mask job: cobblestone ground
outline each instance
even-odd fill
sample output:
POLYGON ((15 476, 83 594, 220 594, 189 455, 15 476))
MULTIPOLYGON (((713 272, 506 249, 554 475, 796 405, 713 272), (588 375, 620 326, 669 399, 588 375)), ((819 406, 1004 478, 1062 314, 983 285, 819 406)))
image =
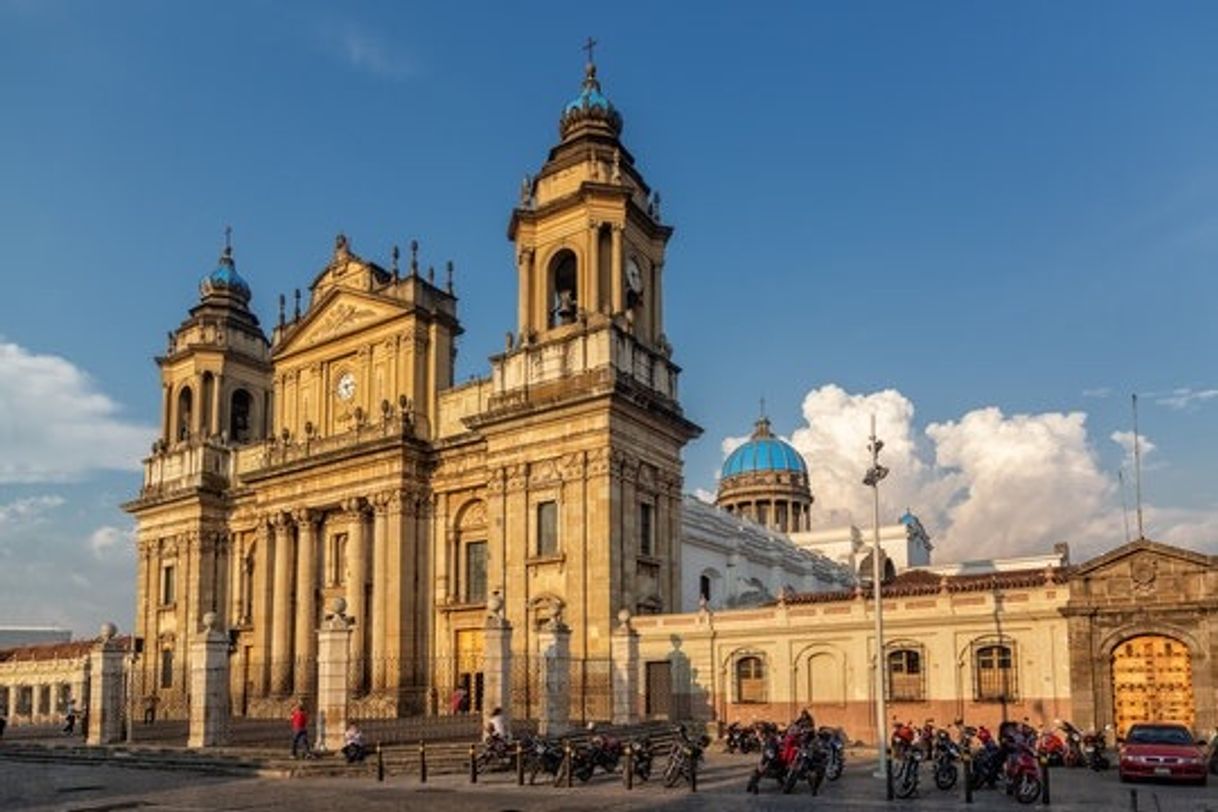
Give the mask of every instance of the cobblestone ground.
MULTIPOLYGON (((918 799, 885 802, 881 783, 872 778, 867 764, 852 764, 843 779, 830 785, 814 799, 807 790, 785 797, 771 781, 756 798, 743 792, 752 759, 712 753, 700 777, 697 794, 648 783, 626 792, 618 776, 597 776, 587 785, 558 789, 549 786, 517 787, 511 774, 484 775, 475 787, 459 776, 436 776, 425 786, 412 777, 391 777, 381 784, 372 779, 241 779, 125 768, 19 764, 0 760, 0 810, 66 810, 84 812, 187 810, 354 810, 364 812, 387 810, 425 810, 429 812, 505 812, 509 810, 760 810, 801 809, 868 810, 909 808, 923 810, 1022 808, 1000 793, 981 791, 971 807, 965 805, 961 792, 944 793, 924 784, 918 799)), ((1123 812, 1132 809, 1130 789, 1136 789, 1139 812, 1218 812, 1218 787, 1120 784, 1114 772, 1054 771, 1051 809, 1123 812)), ((1039 803, 1027 809, 1046 808, 1039 803)))

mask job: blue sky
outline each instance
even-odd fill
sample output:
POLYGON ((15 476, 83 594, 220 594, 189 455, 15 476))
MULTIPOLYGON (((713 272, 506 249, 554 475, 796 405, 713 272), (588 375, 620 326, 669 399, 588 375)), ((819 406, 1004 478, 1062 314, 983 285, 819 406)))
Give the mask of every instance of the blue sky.
POLYGON ((308 285, 341 229, 361 254, 384 261, 392 245, 420 239, 425 264, 455 260, 463 323, 459 376, 483 373, 514 319, 515 278, 505 228, 523 173, 535 171, 556 139, 557 112, 579 89, 585 36, 595 35, 603 88, 625 116, 624 140, 664 199, 665 218, 678 229, 670 248, 665 303, 687 411, 707 432, 687 453, 687 488, 712 490, 725 439, 747 433, 763 395, 776 428, 808 454, 822 521, 856 521, 852 427, 880 410, 882 429, 909 441, 894 446, 891 510, 915 500, 951 559, 994 530, 990 553, 1040 550, 1053 540, 1078 540, 1085 549, 1122 540, 1115 477, 1123 452, 1111 433, 1129 429, 1129 392, 1141 392, 1150 535, 1213 550, 1218 524, 1214 487, 1218 265, 1218 6, 1201 3, 872 3, 547 5, 255 2, 89 4, 0 0, 0 399, 0 622, 63 622, 84 633, 108 613, 127 625, 131 612, 128 520, 113 506, 139 488, 129 462, 158 418, 156 354, 188 308, 232 224, 238 264, 265 324, 273 321, 277 294, 308 285), (66 609, 35 599, 62 583, 73 584, 66 609), (1060 512, 1060 522, 1024 528, 1022 516, 1060 512))

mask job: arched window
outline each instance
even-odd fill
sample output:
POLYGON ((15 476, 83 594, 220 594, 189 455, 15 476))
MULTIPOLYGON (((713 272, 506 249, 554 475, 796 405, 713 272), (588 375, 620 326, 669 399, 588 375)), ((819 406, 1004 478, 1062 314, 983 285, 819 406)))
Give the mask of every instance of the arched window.
POLYGON ((976 698, 980 701, 1014 701, 1017 697, 1017 676, 1013 645, 986 643, 976 645, 974 651, 974 662, 976 678, 976 698))
POLYGON ((252 396, 244 389, 236 389, 231 397, 229 426, 232 440, 237 443, 245 443, 251 439, 251 426, 252 396))
POLYGON ((578 279, 578 267, 575 255, 571 250, 562 250, 555 255, 550 263, 549 275, 552 294, 552 301, 549 316, 549 327, 573 323, 577 317, 579 300, 578 279))
POLYGON ((903 701, 918 702, 925 700, 923 654, 919 649, 911 647, 903 647, 889 651, 887 658, 888 692, 889 700, 899 702, 903 701))
POLYGON ((182 387, 178 397, 177 412, 177 424, 174 437, 178 440, 184 440, 189 438, 191 430, 192 420, 193 394, 190 386, 182 387))
MULTIPOLYGON (((859 580, 866 585, 870 585, 872 580, 873 572, 873 552, 868 552, 859 565, 858 574, 859 580)), ((881 575, 882 583, 887 583, 896 577, 896 572, 894 564, 887 554, 883 554, 882 560, 882 571, 881 575)))
POLYGON ((712 597, 712 580, 709 574, 702 574, 699 579, 699 598, 709 604, 712 597))
POLYGON ((738 659, 736 665, 737 703, 760 703, 766 701, 765 667, 762 658, 757 656, 748 656, 738 659))

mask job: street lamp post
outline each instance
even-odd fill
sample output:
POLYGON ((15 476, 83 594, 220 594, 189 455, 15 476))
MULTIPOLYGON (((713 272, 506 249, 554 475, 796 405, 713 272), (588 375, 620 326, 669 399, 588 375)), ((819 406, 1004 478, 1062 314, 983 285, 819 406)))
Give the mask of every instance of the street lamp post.
POLYGON ((871 418, 871 430, 869 448, 871 455, 871 465, 862 482, 873 489, 873 536, 872 565, 875 629, 875 658, 874 679, 876 724, 879 757, 876 778, 886 778, 888 766, 885 695, 884 648, 881 585, 881 560, 879 495, 878 488, 879 482, 887 476, 889 469, 879 464, 878 455, 884 444, 876 436, 876 421, 874 413, 871 418))

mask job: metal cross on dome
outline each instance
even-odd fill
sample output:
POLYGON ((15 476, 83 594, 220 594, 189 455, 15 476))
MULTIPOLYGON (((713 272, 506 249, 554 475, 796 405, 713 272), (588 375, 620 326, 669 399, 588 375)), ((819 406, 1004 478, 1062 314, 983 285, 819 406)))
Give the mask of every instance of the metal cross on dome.
POLYGON ((586 51, 588 55, 588 63, 594 63, 594 56, 593 52, 596 45, 598 44, 596 40, 589 36, 581 49, 586 51))

